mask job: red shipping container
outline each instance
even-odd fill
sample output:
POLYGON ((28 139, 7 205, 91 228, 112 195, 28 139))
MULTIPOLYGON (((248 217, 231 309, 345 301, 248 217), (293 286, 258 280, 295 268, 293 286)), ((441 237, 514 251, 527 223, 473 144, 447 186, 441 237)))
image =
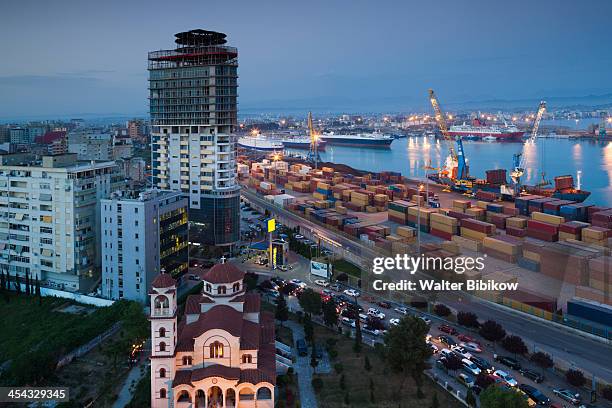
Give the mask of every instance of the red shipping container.
POLYGON ((494 231, 495 227, 493 224, 488 223, 477 220, 471 219, 463 219, 461 222, 461 227, 464 227, 476 231, 488 234, 490 234, 494 231))
POLYGON ((527 236, 533 238, 549 242, 554 242, 558 241, 558 234, 556 233, 550 233, 545 231, 527 228, 527 236))
POLYGON ((501 214, 497 213, 491 215, 491 223, 493 223, 497 228, 501 229, 505 229, 506 225, 506 219, 511 217, 511 215, 505 214, 501 214))
POLYGON ((391 215, 388 215, 388 219, 391 221, 398 223, 402 225, 404 225, 406 224, 406 220, 402 218, 391 215))
POLYGON ((446 240, 452 240, 453 234, 431 228, 430 230, 430 234, 446 240))
POLYGON ((533 220, 528 220, 528 230, 532 230, 531 229, 535 230, 544 231, 550 234, 554 234, 558 233, 558 227, 554 225, 539 221, 533 220))
POLYGON ((571 234, 576 234, 580 233, 582 229, 588 226, 590 226, 586 223, 585 223, 577 221, 571 221, 560 224, 559 229, 560 232, 570 233, 571 234))
POLYGON ((553 211, 558 215, 561 206, 564 205, 574 204, 575 202, 574 201, 564 200, 554 200, 556 201, 551 201, 543 203, 543 209, 546 210, 553 211))
POLYGON ((519 215, 520 212, 519 209, 518 209, 514 207, 504 206, 503 210, 503 214, 506 214, 511 216, 515 216, 519 215))
POLYGON ((608 228, 612 227, 612 210, 608 209, 610 210, 601 211, 593 213, 591 217, 592 222, 594 226, 605 227, 603 228, 608 228))
POLYGON ((489 201, 495 201, 498 197, 499 196, 495 193, 481 190, 478 190, 475 195, 475 196, 478 200, 489 201))
POLYGON ((526 229, 508 226, 506 229, 506 233, 511 236, 520 237, 526 237, 527 233, 526 229))
POLYGON ((447 215, 450 217, 452 217, 460 220, 465 219, 472 219, 475 217, 472 215, 466 214, 452 210, 449 210, 447 215))

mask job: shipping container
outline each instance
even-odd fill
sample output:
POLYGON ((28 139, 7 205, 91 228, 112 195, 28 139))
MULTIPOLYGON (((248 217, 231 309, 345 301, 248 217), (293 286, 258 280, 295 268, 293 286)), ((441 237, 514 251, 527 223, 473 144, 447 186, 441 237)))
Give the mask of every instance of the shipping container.
POLYGON ((590 301, 575 298, 567 302, 567 312, 569 315, 600 324, 608 327, 612 327, 612 307, 590 301))

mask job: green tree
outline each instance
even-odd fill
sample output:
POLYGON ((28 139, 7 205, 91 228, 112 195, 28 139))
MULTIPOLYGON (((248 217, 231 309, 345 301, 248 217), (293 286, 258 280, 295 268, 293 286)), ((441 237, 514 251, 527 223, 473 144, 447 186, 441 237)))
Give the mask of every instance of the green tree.
POLYGON ((516 391, 511 389, 506 389, 498 387, 489 387, 480 393, 480 408, 528 408, 529 406, 527 400, 520 394, 516 391))
POLYGON ((497 342, 501 340, 506 336, 506 332, 500 324, 492 320, 488 320, 480 327, 480 334, 486 339, 493 342, 497 342))
POLYGON ((30 282, 29 273, 26 269, 25 280, 25 294, 29 296, 31 293, 30 286, 30 282))
POLYGON ((502 342, 502 347, 511 353, 515 355, 525 355, 528 351, 527 347, 521 337, 515 335, 511 335, 504 338, 502 342))
POLYGON ((432 401, 430 407, 431 408, 438 408, 440 407, 438 397, 437 392, 434 391, 434 393, 432 397, 432 401))
POLYGON ((289 316, 289 312, 287 304, 285 297, 281 292, 276 302, 275 318, 280 322, 282 328, 284 322, 288 320, 289 316))
POLYGON ((333 301, 330 301, 323 303, 322 307, 323 311, 323 318, 325 323, 328 327, 332 327, 338 325, 338 312, 335 305, 333 301))
POLYGON ((21 294, 21 286, 19 281, 19 277, 17 273, 15 275, 15 282, 16 294, 19 295, 21 294))
POLYGON ((451 310, 446 305, 439 303, 434 306, 434 313, 439 316, 444 317, 451 315, 451 310))
POLYGON ((576 387, 580 387, 584 386, 586 382, 586 378, 583 373, 582 371, 575 369, 571 369, 566 372, 566 379, 569 384, 576 387))
POLYGON ((468 389, 467 392, 465 401, 469 407, 475 407, 476 405, 476 399, 472 390, 473 389, 468 389))
POLYGON ((340 381, 339 385, 342 390, 346 389, 346 383, 345 376, 343 373, 340 377, 340 381))
POLYGON ((304 319, 304 327, 305 337, 308 342, 312 343, 314 339, 314 330, 311 318, 309 314, 306 314, 305 318, 304 319))
POLYGON ((322 303, 320 294, 316 292, 310 288, 306 288, 302 293, 299 299, 299 303, 305 313, 309 315, 316 314, 316 315, 320 314, 321 308, 322 303))
POLYGON ((364 369, 369 372, 370 370, 371 372, 372 367, 368 356, 366 354, 364 361, 364 369))
POLYGON ((462 311, 457 313, 457 320, 458 324, 463 326, 468 327, 478 328, 480 325, 478 321, 478 318, 476 314, 472 312, 468 312, 462 311))
POLYGON ((354 352, 359 354, 362 348, 362 339, 361 324, 359 319, 357 315, 357 317, 355 320, 355 339, 353 347, 354 352))
POLYGON ((549 354, 542 352, 536 352, 531 355, 530 360, 540 367, 542 369, 542 373, 545 369, 552 368, 554 364, 552 357, 549 354))
POLYGON ((415 316, 409 316, 400 320, 399 324, 390 328, 384 339, 386 361, 392 371, 402 375, 402 381, 400 387, 400 395, 407 377, 411 376, 419 389, 422 385, 422 380, 423 372, 428 366, 427 361, 433 352, 426 342, 425 338, 429 330, 428 325, 421 319, 415 316))

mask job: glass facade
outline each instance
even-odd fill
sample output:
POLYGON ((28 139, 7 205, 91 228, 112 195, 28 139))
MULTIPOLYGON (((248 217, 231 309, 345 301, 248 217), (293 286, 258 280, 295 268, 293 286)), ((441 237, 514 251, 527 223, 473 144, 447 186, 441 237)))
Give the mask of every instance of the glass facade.
POLYGON ((159 227, 160 235, 160 268, 165 269, 165 271, 175 277, 187 271, 188 265, 188 227, 187 212, 186 208, 180 208, 175 210, 161 215, 159 227))
POLYGON ((229 245, 239 241, 240 227, 240 219, 239 215, 240 199, 239 195, 227 197, 201 197, 201 209, 190 209, 190 241, 206 245, 213 245, 218 246, 229 245))

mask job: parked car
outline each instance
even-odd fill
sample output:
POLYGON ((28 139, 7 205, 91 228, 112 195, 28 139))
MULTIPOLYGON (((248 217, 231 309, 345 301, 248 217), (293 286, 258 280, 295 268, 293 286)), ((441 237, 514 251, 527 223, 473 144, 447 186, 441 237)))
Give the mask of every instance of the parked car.
POLYGON ((305 283, 299 279, 291 279, 290 282, 302 288, 306 288, 307 287, 306 283, 305 283))
POLYGON ((581 401, 581 397, 580 394, 574 392, 568 389, 553 389, 553 393, 558 396, 562 399, 569 402, 574 405, 578 405, 581 401))
POLYGON ((452 358, 453 355, 451 350, 445 348, 439 351, 440 355, 446 358, 452 358))
POLYGON ((395 326, 399 325, 400 319, 398 318, 393 318, 389 319, 389 322, 390 326, 395 326))
POLYGON ((379 310, 375 308, 369 308, 367 314, 376 317, 382 320, 386 317, 384 313, 383 313, 379 310))
POLYGON ((464 348, 460 346, 456 346, 451 348, 456 355, 463 359, 470 359, 472 358, 472 354, 464 348))
POLYGON ((352 289, 347 289, 342 292, 348 296, 353 297, 358 297, 360 296, 360 292, 356 290, 352 289))
POLYGON ((363 332, 375 336, 377 336, 382 334, 382 330, 372 328, 368 326, 364 326, 362 329, 363 332))
POLYGON ((459 334, 457 337, 459 341, 467 343, 471 342, 479 344, 475 339, 465 334, 459 334))
POLYGON ((391 308, 391 304, 389 302, 383 301, 380 301, 376 302, 376 304, 381 307, 386 309, 390 309, 391 308))
POLYGON ((432 354, 434 354, 438 353, 439 349, 438 346, 437 346, 429 341, 425 342, 429 345, 432 350, 432 354))
POLYGON ((493 372, 494 371, 494 367, 489 363, 489 361, 481 357, 476 356, 472 356, 471 361, 479 368, 483 371, 489 373, 493 372))
POLYGON ((321 279, 316 279, 318 280, 314 280, 314 283, 319 286, 326 287, 328 287, 330 285, 329 281, 321 279))
POLYGON ((439 341, 444 344, 450 347, 452 347, 456 345, 457 344, 455 340, 451 337, 446 335, 440 335, 438 338, 439 341))
POLYGON ((541 405, 546 406, 550 404, 550 399, 541 392, 536 388, 530 385, 526 384, 520 384, 519 389, 529 396, 537 405, 541 405))
POLYGON ((468 359, 466 358, 461 359, 463 365, 463 369, 473 375, 476 376, 481 373, 481 369, 479 368, 472 362, 468 359))
POLYGON ((306 343, 304 339, 298 339, 296 343, 298 354, 300 356, 307 356, 308 354, 308 349, 306 343))
POLYGON ((457 335, 458 333, 458 331, 454 328, 448 325, 444 324, 439 327, 439 329, 440 331, 451 335, 457 335))
POLYGON ((457 376, 457 381, 462 384, 468 388, 470 388, 475 385, 475 382, 474 377, 468 374, 464 373, 459 373, 457 376))
POLYGON ((424 316, 419 316, 419 318, 423 320, 427 325, 431 325, 432 322, 431 319, 428 318, 424 316))
POLYGON ((516 359, 506 356, 502 356, 496 355, 495 357, 495 361, 497 361, 504 365, 513 369, 518 370, 521 368, 521 364, 516 359))
POLYGON ((404 307, 397 307, 393 310, 403 315, 407 315, 408 313, 408 309, 404 307))
POLYGON ((277 285, 280 286, 284 286, 286 282, 285 280, 279 277, 274 277, 270 279, 273 282, 277 285))
POLYGON ((521 368, 519 371, 524 377, 528 378, 537 383, 542 383, 544 379, 543 375, 538 372, 534 370, 525 368, 521 368))
POLYGON ((201 280, 200 276, 199 276, 195 274, 190 274, 189 276, 189 280, 192 280, 197 281, 201 280))
POLYGON ((511 387, 515 387, 519 384, 518 383, 510 374, 502 370, 496 370, 493 374, 497 377, 501 379, 507 385, 511 387))
POLYGON ((342 289, 341 288, 340 284, 336 283, 329 285, 329 288, 337 292, 338 292, 342 289))
POLYGON ((482 351, 481 347, 477 344, 472 342, 465 343, 464 342, 460 343, 460 346, 467 350, 471 352, 477 353, 481 353, 482 351))
POLYGON ((341 319, 341 323, 350 327, 355 328, 356 326, 355 320, 347 317, 342 317, 341 319))

